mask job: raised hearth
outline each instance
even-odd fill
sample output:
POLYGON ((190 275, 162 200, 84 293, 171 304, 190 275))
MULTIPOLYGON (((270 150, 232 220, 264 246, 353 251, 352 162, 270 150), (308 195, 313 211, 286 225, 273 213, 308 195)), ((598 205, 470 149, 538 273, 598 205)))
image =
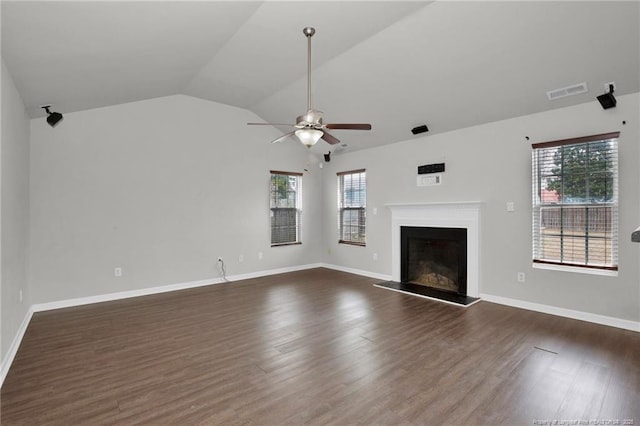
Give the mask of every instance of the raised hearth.
POLYGON ((452 304, 463 306, 468 306, 480 300, 479 298, 460 295, 452 292, 439 290, 434 288, 409 283, 405 283, 390 281, 383 282, 373 285, 376 287, 383 288, 426 298, 430 299, 434 299, 452 304))

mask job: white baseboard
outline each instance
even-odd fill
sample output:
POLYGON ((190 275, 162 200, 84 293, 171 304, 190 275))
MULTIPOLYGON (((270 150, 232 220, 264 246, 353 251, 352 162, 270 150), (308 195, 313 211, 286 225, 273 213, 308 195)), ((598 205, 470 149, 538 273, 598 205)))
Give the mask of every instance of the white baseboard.
POLYGON ((56 301, 38 304, 34 304, 32 308, 34 312, 38 312, 78 306, 130 298, 180 290, 221 283, 223 279, 215 278, 216 279, 203 280, 162 286, 146 288, 135 290, 112 293, 56 301))
MULTIPOLYGON (((523 309, 589 322, 633 331, 640 332, 640 322, 628 320, 562 308, 514 299, 484 293, 480 293, 480 298, 486 301, 523 309)), ((323 263, 318 266, 326 268, 374 278, 384 281, 392 281, 391 275, 387 275, 331 264, 323 263)))
POLYGON ((481 294, 480 297, 486 301, 509 306, 568 318, 624 329, 640 332, 640 322, 595 314, 552 306, 503 297, 487 294, 481 294))
MULTIPOLYGON (((640 332, 640 322, 628 320, 562 308, 514 299, 484 293, 480 293, 480 298, 486 301, 533 311, 599 324, 633 331, 640 332)), ((391 275, 387 275, 331 264, 323 263, 318 266, 326 268, 379 279, 382 281, 392 281, 391 275)))
POLYGON ((71 307, 104 302, 130 298, 200 287, 261 277, 271 275, 321 267, 321 264, 309 264, 261 271, 250 273, 228 276, 226 281, 218 277, 202 280, 146 288, 135 290, 98 295, 57 301, 38 304, 34 304, 32 307, 33 312, 38 312, 71 307))
POLYGON ((22 322, 8 350, 6 356, 2 360, 0 371, 0 388, 2 385, 7 375, 11 365, 17 353, 19 347, 25 334, 31 319, 34 312, 32 308, 28 309, 22 322))
MULTIPOLYGON (((121 292, 35 304, 30 307, 6 355, 3 359, 0 368, 0 387, 4 381, 26 331, 33 314, 37 312, 103 302, 142 296, 224 283, 220 277, 208 279, 121 292)), ((599 315, 539 304, 487 294, 480 294, 481 299, 491 302, 534 311, 601 324, 640 332, 640 322, 633 321, 599 315)), ((321 267, 387 281, 391 281, 391 276, 327 263, 309 264, 235 275, 226 278, 231 282, 321 267)))
POLYGON ((391 281, 392 279, 391 275, 381 274, 363 270, 351 268, 332 264, 322 263, 317 266, 322 267, 348 273, 379 279, 383 281, 391 281))
POLYGON ((19 329, 14 338, 7 354, 2 360, 0 368, 0 386, 1 386, 17 353, 19 347, 32 317, 35 312, 39 312, 84 305, 130 298, 162 293, 224 283, 256 278, 265 276, 323 267, 320 263, 311 264, 260 271, 251 273, 228 276, 226 281, 219 277, 208 279, 154 287, 128 291, 92 296, 35 304, 30 307, 19 329))
POLYGON ((309 264, 282 268, 260 271, 252 273, 240 274, 228 277, 228 281, 237 281, 244 280, 272 275, 285 273, 298 271, 323 267, 323 264, 319 263, 315 263, 313 264, 309 264))

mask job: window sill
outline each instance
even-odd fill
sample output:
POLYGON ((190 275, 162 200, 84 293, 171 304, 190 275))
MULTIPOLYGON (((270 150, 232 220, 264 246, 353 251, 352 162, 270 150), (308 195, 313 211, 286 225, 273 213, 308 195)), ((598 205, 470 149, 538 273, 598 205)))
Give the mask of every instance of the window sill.
POLYGON ((287 246, 296 245, 300 245, 303 243, 299 242, 293 242, 289 243, 285 243, 271 244, 271 247, 278 247, 287 246))
POLYGON ((352 242, 351 241, 339 240, 338 243, 341 244, 356 246, 366 247, 366 243, 352 242))
POLYGON ((538 269, 542 269, 558 271, 570 272, 587 274, 605 276, 618 276, 618 270, 611 270, 592 268, 585 268, 576 266, 562 265, 544 263, 540 263, 534 262, 532 265, 533 268, 538 269))

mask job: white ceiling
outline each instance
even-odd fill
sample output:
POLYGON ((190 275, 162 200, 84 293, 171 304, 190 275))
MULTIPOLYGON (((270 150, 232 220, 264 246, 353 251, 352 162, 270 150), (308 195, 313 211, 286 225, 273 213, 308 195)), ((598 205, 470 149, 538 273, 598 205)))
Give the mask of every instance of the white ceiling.
MULTIPOLYGON (((318 2, 174 1, 109 2, 95 1, 2 1, 2 56, 32 117, 45 116, 39 106, 51 103, 56 111, 64 113, 181 93, 248 109, 269 121, 293 123, 306 109, 306 41, 301 28, 312 25, 318 31, 313 38, 313 107, 325 112, 325 122, 371 122, 372 132, 335 130, 331 133, 354 150, 410 139, 413 126, 428 124, 430 134, 586 102, 594 102, 607 82, 615 81, 618 96, 640 91, 640 2, 559 1, 465 2, 452 1, 318 2), (546 91, 586 81, 589 93, 548 102, 546 91)), ((266 144, 274 133, 256 126, 256 135, 264 133, 266 144)))

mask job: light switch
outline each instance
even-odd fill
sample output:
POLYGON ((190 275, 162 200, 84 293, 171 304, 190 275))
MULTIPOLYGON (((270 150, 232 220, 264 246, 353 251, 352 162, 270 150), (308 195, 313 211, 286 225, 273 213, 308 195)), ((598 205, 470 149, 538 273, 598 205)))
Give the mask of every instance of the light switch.
POLYGON ((513 201, 508 201, 506 205, 507 207, 507 211, 510 212, 514 212, 515 210, 515 206, 513 201))

